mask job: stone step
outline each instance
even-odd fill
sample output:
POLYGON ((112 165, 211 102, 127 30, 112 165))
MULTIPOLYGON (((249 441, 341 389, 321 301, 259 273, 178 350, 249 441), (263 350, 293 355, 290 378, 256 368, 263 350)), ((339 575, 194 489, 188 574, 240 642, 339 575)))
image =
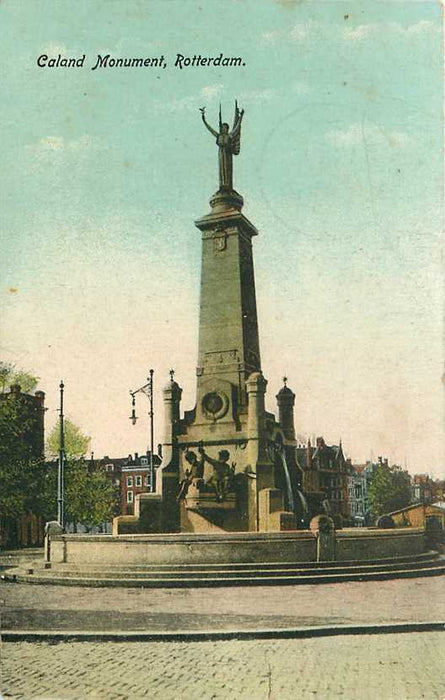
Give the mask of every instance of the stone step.
POLYGON ((125 577, 117 577, 114 572, 104 572, 100 575, 88 576, 79 576, 74 573, 64 576, 55 571, 49 570, 32 574, 23 573, 18 570, 12 570, 5 575, 6 580, 38 584, 87 586, 96 587, 198 587, 265 585, 291 585, 325 583, 337 583, 349 581, 365 581, 440 575, 445 574, 445 562, 441 561, 426 567, 397 567, 393 569, 377 567, 370 567, 365 571, 358 571, 356 567, 351 567, 340 572, 333 572, 329 570, 319 571, 315 574, 312 570, 287 572, 277 575, 277 572, 259 570, 256 574, 241 572, 233 576, 227 576, 224 572, 220 575, 212 575, 192 577, 188 573, 172 575, 162 574, 155 576, 148 572, 144 576, 138 577, 131 576, 125 577))
MULTIPOLYGON (((384 564, 364 563, 353 566, 344 566, 340 563, 333 567, 330 561, 328 567, 309 567, 303 568, 296 564, 290 567, 283 567, 279 564, 275 567, 264 567, 260 564, 248 568, 244 567, 234 570, 229 566, 220 566, 211 570, 198 566, 159 568, 155 565, 142 568, 125 567, 120 569, 109 569, 88 567, 78 568, 61 564, 54 566, 50 569, 39 569, 34 571, 43 577, 86 578, 93 578, 140 579, 147 578, 167 579, 180 577, 209 579, 222 577, 234 579, 245 576, 255 577, 267 575, 272 575, 276 577, 297 576, 303 575, 310 576, 320 576, 326 573, 333 574, 343 574, 352 571, 356 573, 371 573, 376 570, 383 571, 396 571, 407 568, 414 569, 430 568, 433 562, 429 560, 410 562, 408 567, 406 562, 400 563, 393 562, 384 564)), ((437 562, 437 565, 445 567, 445 562, 437 562)))
MULTIPOLYGON (((178 572, 183 573, 187 571, 197 570, 205 572, 226 571, 247 571, 259 569, 263 570, 290 569, 323 569, 343 567, 401 565, 401 564, 414 565, 418 563, 435 561, 439 559, 439 552, 431 551, 419 554, 396 557, 357 561, 358 560, 326 561, 318 562, 314 561, 264 562, 196 563, 190 564, 186 563, 176 564, 126 564, 106 565, 106 570, 119 572, 124 571, 145 572, 154 570, 162 572, 178 572)), ((104 569, 88 564, 54 563, 51 568, 63 571, 84 572, 90 572, 94 570, 101 573, 104 569)), ((42 568, 43 564, 42 560, 33 562, 34 568, 42 568)))

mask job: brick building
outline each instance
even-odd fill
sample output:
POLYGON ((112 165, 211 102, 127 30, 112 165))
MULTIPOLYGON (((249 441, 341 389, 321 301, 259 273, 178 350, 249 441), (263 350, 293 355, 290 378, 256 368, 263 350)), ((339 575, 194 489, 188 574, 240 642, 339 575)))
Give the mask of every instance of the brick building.
POLYGON ((433 502, 445 502, 445 480, 436 479, 433 483, 433 496, 432 498, 433 502))
MULTIPOLYGON (((150 451, 140 456, 137 452, 133 456, 129 455, 121 469, 121 513, 124 515, 131 515, 134 511, 134 503, 136 495, 149 492, 154 490, 150 482, 150 451)), ((155 470, 161 464, 161 458, 157 455, 153 455, 153 466, 155 470)))
MULTIPOLYGON (((371 517, 370 513, 368 491, 378 464, 367 460, 366 464, 352 464, 348 478, 348 494, 350 525, 361 527, 371 524, 371 517)), ((383 460, 379 456, 379 463, 383 463, 388 464, 388 459, 383 460)))
POLYGON ((312 446, 310 439, 306 446, 299 446, 296 451, 298 465, 301 469, 303 474, 303 491, 324 494, 333 516, 339 516, 343 522, 349 519, 348 490, 348 478, 351 466, 350 460, 346 460, 340 440, 340 445, 327 445, 322 437, 317 437, 315 446, 312 446))
POLYGON ((415 474, 412 479, 412 499, 414 503, 430 503, 434 501, 441 501, 445 500, 445 480, 435 480, 427 474, 415 474))
MULTIPOLYGON (((150 485, 150 453, 140 454, 136 452, 134 455, 130 454, 126 457, 110 457, 107 455, 96 461, 92 454, 91 461, 105 472, 116 488, 118 494, 119 504, 118 506, 119 514, 123 515, 132 514, 135 496, 139 493, 149 492, 151 490, 150 485)), ((153 460, 154 469, 160 464, 161 460, 158 455, 154 455, 153 460)))
MULTIPOLYGON (((150 452, 141 455, 137 452, 124 457, 111 457, 107 455, 97 460, 92 453, 88 463, 92 468, 99 468, 104 471, 112 483, 116 490, 117 501, 116 506, 116 514, 125 515, 133 513, 134 501, 137 494, 150 491, 150 452)), ((159 455, 154 455, 153 464, 155 469, 161 462, 159 455)), ((111 531, 111 523, 106 523, 106 532, 111 531)), ((53 468, 57 469, 57 461, 49 463, 53 468)), ((77 531, 82 532, 84 527, 77 525, 77 531)), ((103 531, 99 528, 93 528, 92 532, 103 531)))
POLYGON ((42 391, 36 391, 34 395, 21 392, 20 384, 15 384, 10 387, 9 392, 0 393, 0 402, 16 402, 20 412, 21 425, 20 430, 16 435, 16 439, 21 446, 26 445, 26 455, 28 459, 39 460, 44 458, 44 416, 46 410, 44 404, 46 394, 42 391))

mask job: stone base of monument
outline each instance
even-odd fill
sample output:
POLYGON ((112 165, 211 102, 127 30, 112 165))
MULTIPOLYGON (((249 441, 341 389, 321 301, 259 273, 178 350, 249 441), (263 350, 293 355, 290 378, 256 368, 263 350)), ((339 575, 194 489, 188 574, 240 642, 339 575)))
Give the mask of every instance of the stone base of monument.
POLYGON ((266 488, 261 490, 258 496, 258 509, 261 520, 266 531, 271 532, 295 530, 297 529, 296 515, 292 512, 285 511, 284 508, 283 494, 281 489, 270 488, 266 488))
MULTIPOLYGON (((200 563, 211 564, 290 562, 317 562, 317 538, 310 530, 300 531, 260 533, 245 532, 196 534, 188 533, 125 535, 121 536, 57 534, 51 537, 51 561, 78 564, 101 563, 105 565, 145 564, 170 564, 187 565, 200 563)), ((336 562, 349 561, 360 562, 384 558, 422 554, 425 550, 425 536, 423 528, 403 528, 391 530, 380 530, 369 528, 350 528, 335 532, 335 558, 336 562)))
POLYGON ((326 551, 319 537, 308 531, 265 533, 232 533, 141 535, 74 535, 58 534, 50 535, 51 569, 43 560, 21 570, 17 568, 5 573, 6 579, 31 583, 94 586, 163 587, 254 585, 329 583, 437 575, 445 573, 445 558, 439 556, 437 552, 425 551, 424 529, 402 528, 393 530, 361 529, 353 528, 335 532, 335 548, 331 546, 326 551))
POLYGON ((188 510, 194 510, 198 512, 221 511, 231 511, 237 509, 237 500, 235 492, 231 491, 218 498, 214 488, 205 483, 202 479, 193 481, 189 486, 184 501, 185 508, 188 510))
POLYGON ((135 588, 148 587, 152 588, 169 587, 173 588, 266 585, 291 585, 371 581, 441 575, 445 574, 445 561, 435 552, 365 561, 323 562, 242 562, 211 564, 207 563, 173 564, 146 563, 106 564, 100 562, 82 563, 61 562, 52 564, 50 569, 44 568, 41 562, 29 570, 12 569, 4 573, 4 579, 25 583, 96 587, 130 587, 135 588))
POLYGON ((214 493, 198 493, 195 495, 190 495, 188 494, 185 500, 185 508, 189 510, 194 510, 202 512, 206 511, 231 510, 236 510, 236 495, 233 493, 226 494, 223 500, 219 500, 214 493))

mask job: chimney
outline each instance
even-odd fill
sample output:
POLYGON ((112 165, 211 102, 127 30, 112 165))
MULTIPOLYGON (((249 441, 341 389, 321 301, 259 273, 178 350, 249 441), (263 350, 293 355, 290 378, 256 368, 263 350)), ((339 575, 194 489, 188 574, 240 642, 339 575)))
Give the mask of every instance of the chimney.
POLYGON ((42 391, 36 391, 35 394, 35 396, 39 401, 42 407, 44 406, 45 397, 45 393, 42 391))

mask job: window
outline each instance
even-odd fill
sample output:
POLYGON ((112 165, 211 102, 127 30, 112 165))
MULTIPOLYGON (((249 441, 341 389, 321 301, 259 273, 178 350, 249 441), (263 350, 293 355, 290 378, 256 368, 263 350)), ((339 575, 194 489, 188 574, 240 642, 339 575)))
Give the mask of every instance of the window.
POLYGON ((133 477, 131 476, 127 476, 127 487, 132 487, 133 485, 133 477))
POLYGON ((148 487, 150 483, 150 479, 148 474, 147 476, 146 474, 144 482, 146 487, 148 487))
POLYGON ((127 491, 127 503, 133 503, 133 492, 131 491, 127 491))
POLYGON ((142 487, 142 477, 141 475, 137 475, 135 478, 135 486, 138 487, 142 487))
POLYGON ((141 463, 142 465, 146 465, 148 464, 148 460, 147 457, 141 457, 141 463))

